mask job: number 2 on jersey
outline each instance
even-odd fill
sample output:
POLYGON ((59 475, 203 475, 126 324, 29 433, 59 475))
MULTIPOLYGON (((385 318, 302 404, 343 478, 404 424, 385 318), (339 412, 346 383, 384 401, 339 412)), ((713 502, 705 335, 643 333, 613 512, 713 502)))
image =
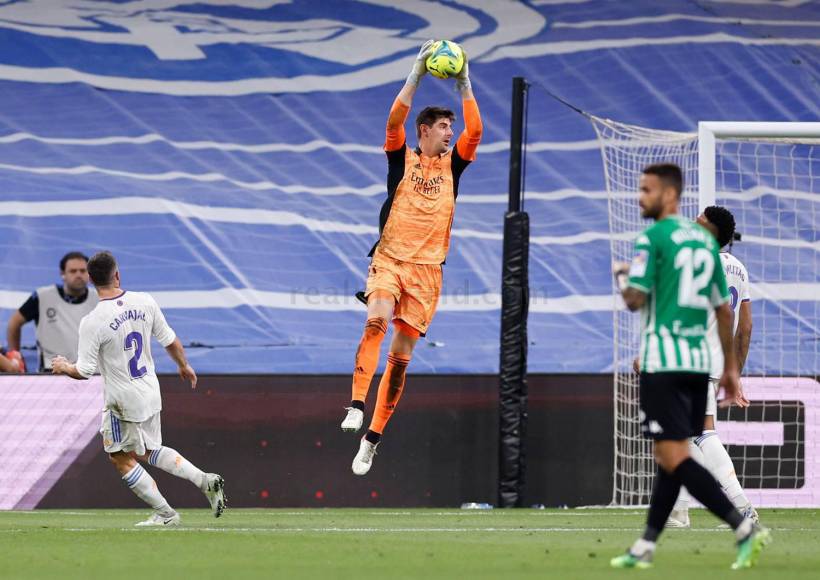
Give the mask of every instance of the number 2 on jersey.
POLYGON ((739 297, 739 293, 737 289, 733 286, 729 286, 728 290, 730 295, 732 309, 735 310, 738 302, 739 297))
POLYGON ((139 367, 139 362, 143 349, 143 338, 140 332, 135 331, 130 333, 126 336, 124 350, 127 351, 133 349, 135 350, 134 354, 129 361, 129 371, 131 378, 136 379, 142 377, 147 373, 147 369, 145 366, 139 367))
POLYGON ((680 272, 678 292, 678 305, 681 306, 708 310, 710 306, 709 299, 701 293, 711 279, 715 264, 711 252, 703 248, 694 249, 690 247, 683 247, 676 253, 674 265, 680 272), (699 274, 695 275, 695 269, 703 268, 699 274))

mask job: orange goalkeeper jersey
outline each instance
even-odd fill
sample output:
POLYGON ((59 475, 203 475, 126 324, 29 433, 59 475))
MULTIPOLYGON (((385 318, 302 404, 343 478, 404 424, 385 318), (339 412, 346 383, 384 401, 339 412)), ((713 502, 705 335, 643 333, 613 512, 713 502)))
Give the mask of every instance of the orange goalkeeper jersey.
POLYGON ((443 264, 449 248, 451 231, 460 176, 473 159, 481 137, 482 128, 478 107, 473 99, 463 101, 465 121, 465 128, 453 149, 433 158, 422 155, 419 149, 411 150, 406 145, 404 125, 409 109, 397 99, 393 106, 388 123, 385 147, 388 160, 387 199, 382 208, 380 218, 380 238, 371 252, 371 256, 377 251, 400 261, 418 264, 443 264))

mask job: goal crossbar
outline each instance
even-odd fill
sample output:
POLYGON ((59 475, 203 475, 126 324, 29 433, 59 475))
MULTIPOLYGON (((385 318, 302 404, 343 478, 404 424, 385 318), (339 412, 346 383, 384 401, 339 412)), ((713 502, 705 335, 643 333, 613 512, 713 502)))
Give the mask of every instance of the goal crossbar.
POLYGON ((700 210, 715 204, 716 194, 715 167, 717 139, 733 138, 741 140, 746 139, 795 139, 820 142, 820 122, 745 122, 703 121, 698 124, 698 144, 699 206, 700 210))

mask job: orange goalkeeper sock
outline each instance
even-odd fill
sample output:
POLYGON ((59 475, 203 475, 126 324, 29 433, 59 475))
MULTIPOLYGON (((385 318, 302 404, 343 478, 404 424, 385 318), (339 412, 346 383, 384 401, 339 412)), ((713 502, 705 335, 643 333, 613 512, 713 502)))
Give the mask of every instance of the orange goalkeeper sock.
POLYGON ((387 321, 383 318, 370 318, 366 322, 357 352, 355 362, 355 368, 353 376, 351 406, 364 410, 364 405, 373 376, 377 368, 381 345, 387 330, 387 321))
POLYGON ((386 425, 390 419, 401 396, 404 388, 407 367, 411 359, 411 355, 396 353, 389 353, 387 359, 387 366, 379 384, 377 401, 368 434, 382 434, 386 425))

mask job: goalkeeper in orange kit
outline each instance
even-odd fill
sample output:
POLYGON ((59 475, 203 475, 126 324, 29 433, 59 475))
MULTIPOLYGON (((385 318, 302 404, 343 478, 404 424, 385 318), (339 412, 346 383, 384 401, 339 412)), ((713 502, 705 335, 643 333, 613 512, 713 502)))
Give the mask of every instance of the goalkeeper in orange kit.
POLYGON ((370 470, 377 446, 403 391, 406 372, 416 341, 425 334, 434 315, 441 290, 443 264, 447 255, 460 177, 464 170, 475 158, 482 131, 480 113, 472 91, 466 54, 462 70, 456 77, 456 88, 461 94, 465 127, 452 149, 454 113, 446 108, 428 107, 421 111, 414 122, 419 145, 414 150, 407 146, 404 125, 409 113, 413 97, 426 70, 425 61, 430 54, 433 41, 429 41, 422 46, 405 84, 392 105, 386 127, 385 150, 388 162, 387 197, 380 214, 380 237, 372 250, 366 290, 360 297, 367 302, 367 319, 356 355, 351 402, 341 426, 343 431, 356 432, 362 427, 366 400, 372 378, 378 365, 381 344, 386 334, 389 321, 393 320, 394 334, 387 357, 387 365, 379 386, 375 412, 351 466, 354 474, 363 475, 370 470))

